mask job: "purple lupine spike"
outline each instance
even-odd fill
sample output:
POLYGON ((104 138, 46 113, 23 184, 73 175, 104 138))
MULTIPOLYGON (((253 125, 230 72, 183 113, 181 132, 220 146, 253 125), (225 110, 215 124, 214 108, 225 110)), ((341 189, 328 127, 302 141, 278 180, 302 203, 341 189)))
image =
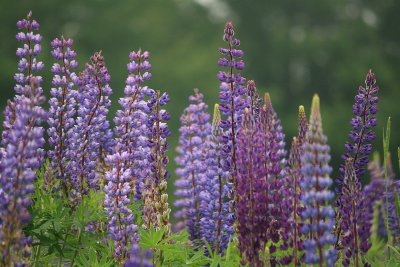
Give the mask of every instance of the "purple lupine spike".
POLYGON ((259 253, 265 244, 264 236, 265 234, 265 226, 268 222, 268 218, 264 215, 268 213, 268 207, 263 204, 267 201, 265 193, 268 187, 265 178, 266 174, 266 170, 264 162, 266 161, 263 144, 265 138, 265 134, 255 122, 249 109, 245 109, 243 123, 237 135, 237 163, 238 169, 237 173, 238 189, 237 217, 238 219, 238 234, 239 248, 243 257, 250 266, 265 266, 259 257, 259 253))
POLYGON ((128 159, 132 177, 131 181, 132 193, 137 201, 141 196, 143 180, 147 177, 148 163, 146 158, 149 152, 147 145, 148 128, 146 124, 148 117, 147 115, 149 108, 145 99, 147 93, 152 90, 142 84, 151 78, 149 58, 150 56, 149 52, 140 50, 136 52, 132 51, 129 56, 131 61, 126 65, 129 73, 124 91, 125 96, 119 99, 119 104, 121 105, 121 109, 117 111, 116 115, 114 119, 115 125, 116 145, 118 150, 128 152, 130 156, 128 159))
POLYGON ((75 59, 76 53, 72 49, 73 39, 65 39, 62 35, 61 39, 56 38, 52 41, 51 45, 53 49, 52 56, 60 63, 54 63, 52 68, 53 78, 52 83, 54 87, 50 90, 51 97, 49 101, 50 106, 48 122, 49 126, 47 132, 49 136, 48 140, 50 147, 48 154, 51 161, 51 167, 55 170, 56 176, 60 181, 64 194, 68 196, 71 185, 68 176, 66 175, 67 153, 70 143, 67 133, 73 126, 75 122, 74 118, 76 111, 76 91, 73 87, 78 79, 77 75, 73 71, 79 65, 75 59))
POLYGON ((250 112, 254 118, 257 118, 259 114, 261 106, 262 106, 262 99, 260 98, 256 88, 255 83, 253 80, 249 80, 247 83, 247 95, 249 99, 249 106, 250 112))
POLYGON ((131 244, 136 244, 138 240, 137 229, 138 231, 138 226, 134 224, 134 216, 129 208, 130 200, 129 196, 131 192, 130 182, 131 178, 131 170, 128 164, 130 155, 127 151, 121 152, 117 151, 112 155, 107 156, 106 161, 112 170, 107 171, 105 176, 107 183, 104 189, 105 195, 104 205, 105 211, 109 218, 108 229, 110 237, 114 242, 114 255, 118 263, 119 262, 123 262, 127 257, 128 253, 128 249, 131 244))
POLYGON ((125 262, 124 266, 127 267, 154 267, 152 260, 153 255, 151 251, 149 250, 148 250, 143 253, 140 247, 136 244, 132 246, 131 245, 130 255, 129 259, 125 262))
POLYGON ((361 266, 359 260, 360 253, 361 254, 365 255, 371 245, 368 240, 370 234, 368 229, 363 228, 362 222, 369 219, 364 217, 365 213, 362 203, 364 201, 362 193, 362 186, 356 175, 352 158, 346 159, 344 180, 342 186, 342 193, 340 196, 340 201, 341 205, 339 210, 339 214, 341 219, 341 228, 343 232, 341 243, 343 249, 342 264, 345 266, 349 266, 352 260, 352 266, 361 266))
POLYGON ((150 91, 149 93, 150 99, 148 103, 149 111, 149 115, 147 125, 149 129, 148 146, 151 152, 148 156, 150 167, 150 172, 145 182, 143 193, 143 226, 146 230, 153 226, 157 230, 164 228, 166 229, 165 235, 168 235, 170 231, 170 226, 169 219, 171 211, 168 204, 167 183, 167 179, 171 175, 166 171, 166 166, 168 162, 168 158, 166 154, 169 147, 167 140, 171 133, 166 122, 170 119, 170 115, 165 109, 161 109, 161 107, 168 103, 170 100, 166 92, 162 94, 158 91, 150 91))
POLYGON ((302 147, 304 142, 308 124, 307 121, 305 111, 303 106, 299 106, 298 121, 298 133, 297 137, 294 137, 291 146, 289 158, 288 162, 289 168, 288 172, 292 182, 287 185, 293 184, 293 212, 292 210, 293 225, 292 227, 293 231, 291 236, 292 238, 292 242, 288 242, 293 246, 293 260, 294 266, 300 266, 301 258, 298 251, 302 250, 302 238, 301 229, 303 224, 301 219, 301 215, 304 210, 301 204, 302 192, 300 185, 303 181, 303 176, 301 172, 301 156, 303 153, 302 147))
POLYGON ((70 129, 68 136, 71 141, 67 156, 69 160, 67 167, 69 177, 71 177, 71 182, 74 186, 72 194, 72 199, 79 202, 83 195, 87 193, 89 188, 99 188, 99 175, 97 171, 100 162, 104 157, 103 152, 111 153, 113 149, 113 142, 112 133, 109 127, 109 122, 106 117, 108 113, 108 109, 111 104, 109 97, 112 93, 111 87, 109 86, 110 76, 105 65, 104 59, 100 52, 96 52, 91 58, 91 64, 86 64, 85 70, 80 74, 79 81, 79 88, 77 96, 78 108, 76 122, 73 128, 70 129))
MULTIPOLYGON (((349 135, 350 141, 345 144, 347 152, 343 157, 345 160, 350 157, 353 158, 353 163, 357 177, 361 177, 365 172, 365 168, 368 162, 368 156, 370 155, 372 148, 371 142, 377 137, 373 129, 377 124, 376 114, 378 110, 377 106, 378 100, 377 94, 380 89, 374 85, 376 84, 375 74, 370 70, 366 76, 365 87, 359 86, 358 93, 355 97, 355 103, 353 106, 353 112, 355 116, 351 121, 352 128, 353 128, 349 135)), ((342 174, 344 174, 344 166, 340 168, 342 174)))
POLYGON ((244 68, 244 63, 241 59, 243 56, 243 51, 234 48, 240 46, 240 41, 234 37, 234 30, 232 22, 227 22, 224 31, 223 40, 228 44, 228 48, 220 48, 219 51, 224 57, 220 58, 218 62, 219 66, 228 68, 228 71, 220 71, 217 76, 221 83, 219 96, 220 100, 220 108, 222 115, 226 117, 226 119, 221 121, 221 126, 224 131, 224 135, 220 138, 224 146, 223 151, 223 157, 222 167, 224 171, 229 172, 229 183, 232 203, 231 201, 232 210, 235 210, 236 202, 237 200, 235 196, 237 187, 236 183, 235 174, 237 170, 236 161, 236 137, 238 129, 241 124, 242 114, 247 104, 246 101, 246 96, 245 79, 240 75, 240 71, 244 68))
POLYGON ((193 241, 201 239, 200 226, 201 209, 199 195, 203 186, 200 180, 208 180, 203 177, 206 175, 207 167, 205 163, 206 157, 206 147, 205 145, 207 138, 211 133, 210 114, 207 112, 208 106, 204 103, 203 96, 198 89, 195 89, 195 94, 189 97, 189 106, 185 109, 183 114, 180 119, 182 125, 179 131, 180 132, 179 145, 177 148, 178 155, 175 159, 178 166, 176 173, 180 178, 176 180, 175 184, 177 188, 175 192, 177 199, 174 205, 179 209, 176 213, 176 217, 181 219, 189 232, 190 238, 193 241))
MULTIPOLYGON (((24 258, 30 256, 32 238, 23 236, 22 227, 30 220, 30 215, 28 209, 31 204, 31 200, 30 195, 34 192, 34 188, 33 184, 36 176, 36 171, 42 166, 44 154, 43 146, 45 142, 44 137, 44 127, 38 126, 48 118, 45 110, 41 106, 45 101, 40 85, 41 79, 31 76, 29 85, 24 85, 25 95, 17 95, 10 104, 10 108, 14 111, 13 125, 9 130, 9 138, 3 143, 4 147, 1 165, 0 189, 0 249, 1 253, 0 266, 25 266, 24 258)), ((12 118, 5 118, 10 122, 12 118)))
POLYGON ((233 215, 229 210, 229 203, 225 201, 229 193, 229 189, 227 185, 228 173, 223 171, 221 166, 222 158, 222 145, 220 139, 224 131, 220 128, 221 116, 218 104, 215 104, 212 126, 212 131, 205 142, 206 150, 206 156, 205 163, 207 167, 205 175, 201 177, 200 182, 202 189, 199 195, 201 212, 200 227, 200 231, 205 247, 207 242, 212 250, 221 255, 229 242, 229 238, 233 233, 232 222, 233 215))
MULTIPOLYGON (((17 28, 22 31, 16 35, 16 39, 22 44, 22 47, 17 48, 16 54, 19 59, 17 70, 18 70, 14 77, 16 84, 14 88, 17 97, 21 95, 29 97, 32 91, 30 86, 31 78, 34 78, 40 85, 42 81, 42 76, 35 75, 35 73, 41 71, 44 66, 43 62, 38 60, 37 57, 42 51, 41 45, 42 37, 39 33, 35 32, 39 30, 39 23, 35 20, 31 20, 32 12, 30 11, 27 15, 26 19, 19 20, 17 23, 17 28)), ((15 118, 15 111, 12 104, 8 103, 4 112, 5 119, 3 125, 2 139, 1 143, 3 147, 1 150, 3 150, 9 142, 10 134, 15 118)), ((39 85, 35 91, 37 95, 43 94, 43 90, 39 85)), ((6 152, 2 152, 3 156, 6 152)))
POLYGON ((335 213, 332 207, 328 203, 334 196, 333 192, 329 191, 328 189, 332 183, 332 181, 329 175, 333 169, 329 166, 330 156, 329 154, 330 148, 327 144, 327 137, 323 134, 321 117, 320 112, 319 97, 314 95, 311 111, 309 126, 303 146, 303 154, 301 158, 303 181, 300 185, 303 192, 302 203, 305 209, 302 214, 302 219, 305 221, 301 232, 305 235, 306 239, 303 243, 305 251, 305 263, 312 264, 319 264, 319 266, 333 266, 336 259, 336 250, 331 246, 335 243, 336 239, 332 232, 334 224, 335 213))
MULTIPOLYGON (((291 229, 291 223, 290 219, 292 211, 292 203, 293 189, 285 186, 289 181, 287 166, 287 162, 285 158, 286 153, 284 140, 285 136, 282 131, 281 123, 277 115, 272 106, 272 102, 268 93, 266 93, 264 99, 264 105, 260 112, 259 118, 258 118, 260 126, 266 137, 263 142, 264 148, 264 152, 266 160, 264 164, 267 172, 265 179, 268 183, 268 188, 265 193, 266 195, 268 210, 269 224, 266 229, 268 233, 265 238, 265 242, 271 239, 270 252, 273 253, 276 249, 275 244, 283 240, 280 250, 286 250, 289 244, 291 229)), ((285 257, 280 260, 283 265, 291 261, 291 257, 285 257)), ((272 254, 271 259, 271 265, 277 264, 277 259, 272 254)))

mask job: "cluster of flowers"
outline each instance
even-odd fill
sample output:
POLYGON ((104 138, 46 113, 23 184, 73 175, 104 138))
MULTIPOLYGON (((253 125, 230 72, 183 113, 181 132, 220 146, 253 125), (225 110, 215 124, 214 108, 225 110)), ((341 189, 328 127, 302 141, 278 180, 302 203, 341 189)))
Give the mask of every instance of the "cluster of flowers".
MULTIPOLYGON (((286 150, 282 125, 267 92, 263 99, 258 94, 254 81, 243 78, 239 72, 244 69, 243 51, 238 49, 240 42, 236 37, 232 23, 228 22, 225 27, 223 38, 228 47, 218 49, 222 56, 217 63, 226 70, 217 73, 220 84, 220 103, 216 104, 212 120, 202 94, 197 88, 189 100, 190 104, 182 114, 176 172, 176 218, 180 220, 175 229, 186 229, 194 246, 203 246, 208 254, 223 254, 229 241, 236 241, 244 263, 250 266, 315 264, 321 266, 333 266, 339 256, 344 266, 370 266, 362 257, 370 247, 371 223, 375 211, 373 207, 384 203, 385 183, 381 166, 377 162, 368 163, 376 122, 378 91, 374 74, 369 70, 364 86, 359 88, 353 108, 352 130, 349 135, 336 198, 331 189, 330 147, 323 132, 319 97, 315 94, 308 121, 303 105, 299 107, 298 134, 293 138, 289 155, 286 150), (372 177, 370 184, 363 187, 360 182, 368 164, 372 177)), ((59 180, 60 187, 56 189, 72 209, 84 201, 90 189, 105 192, 104 209, 109 219, 107 229, 116 261, 127 266, 152 266, 150 252, 140 252, 138 228, 164 230, 164 237, 168 236, 171 230, 167 188, 167 180, 171 175, 166 171, 169 130, 167 125, 170 115, 163 107, 170 101, 169 96, 144 85, 151 77, 148 51, 130 52, 124 96, 119 99, 120 109, 116 112, 113 131, 107 118, 111 101, 110 77, 103 56, 100 52, 95 53, 79 74, 74 72, 78 65, 72 39, 59 38, 52 40, 52 55, 56 61, 52 67, 53 77, 49 110, 45 111, 41 106, 45 101, 39 73, 45 65, 36 58, 41 52, 41 35, 36 32, 40 26, 29 14, 26 19, 17 22, 17 27, 22 30, 16 37, 24 45, 16 50, 19 59, 14 99, 9 101, 5 110, 0 152, 0 265, 8 266, 15 262, 24 265, 24 259, 29 256, 32 238, 23 235, 22 228, 31 218, 28 211, 37 170, 42 166, 46 152, 50 162, 50 175, 59 180), (142 218, 135 218, 131 203, 141 200, 142 218), (43 122, 48 122, 48 152, 43 149, 45 144, 43 122)), ((389 229, 395 238, 399 238, 400 226, 394 205, 394 191, 400 188, 391 172, 388 180, 392 189, 388 197, 389 229)))

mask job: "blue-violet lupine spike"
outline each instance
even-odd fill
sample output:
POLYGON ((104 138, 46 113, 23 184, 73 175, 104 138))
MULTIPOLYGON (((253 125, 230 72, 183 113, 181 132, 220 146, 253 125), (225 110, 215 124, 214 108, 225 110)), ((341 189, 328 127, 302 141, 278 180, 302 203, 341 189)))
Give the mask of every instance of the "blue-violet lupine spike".
POLYGON ((361 266, 360 260, 360 254, 365 255, 371 245, 368 240, 370 235, 369 231, 370 227, 366 229, 365 224, 361 223, 369 219, 365 217, 366 212, 363 211, 364 205, 362 205, 364 199, 362 193, 362 186, 356 174, 354 167, 352 158, 346 158, 345 172, 340 199, 341 206, 339 208, 339 214, 341 219, 340 223, 343 233, 341 243, 343 247, 342 264, 345 266, 349 266, 352 260, 352 266, 361 266))
POLYGON ((3 158, 1 163, 0 192, 0 250, 2 254, 0 261, 0 266, 23 266, 26 264, 23 258, 29 257, 31 249, 30 245, 32 241, 32 237, 25 237, 22 231, 22 227, 29 221, 30 217, 28 209, 31 204, 31 200, 30 196, 34 191, 34 182, 36 175, 36 171, 42 166, 44 155, 43 147, 45 142, 44 137, 44 128, 39 125, 47 119, 47 112, 40 106, 45 102, 45 98, 41 94, 42 90, 40 86, 41 79, 31 76, 29 86, 25 86, 25 94, 28 96, 20 95, 15 97, 13 102, 9 102, 10 109, 14 110, 13 126, 10 128, 9 137, 4 143, 3 158))
POLYGON ((223 171, 221 166, 222 158, 222 145, 220 139, 224 131, 220 128, 221 116, 218 104, 215 104, 212 126, 212 132, 208 137, 205 144, 206 148, 206 160, 205 158, 206 170, 205 175, 201 177, 200 182, 202 189, 199 195, 201 213, 200 226, 200 230, 204 247, 208 244, 215 253, 222 254, 228 243, 231 235, 233 234, 232 222, 233 215, 229 210, 229 204, 226 200, 229 194, 227 185, 228 173, 223 171))
POLYGON ((317 264, 320 266, 333 266, 336 259, 336 250, 332 247, 336 240, 332 232, 334 224, 335 212, 329 203, 335 195, 327 189, 332 185, 332 181, 329 175, 333 169, 329 166, 330 156, 329 154, 330 148, 327 144, 327 138, 323 133, 321 116, 320 111, 319 98, 316 94, 313 99, 312 104, 309 126, 303 146, 303 154, 301 158, 303 181, 300 185, 303 192, 302 203, 305 209, 302 214, 302 218, 304 221, 302 232, 306 238, 303 243, 305 252, 305 263, 312 264, 317 264))
POLYGON ((187 228, 191 241, 200 241, 201 237, 200 230, 200 215, 201 211, 199 195, 202 190, 202 187, 208 183, 205 177, 207 169, 206 161, 206 139, 211 133, 210 115, 207 111, 208 107, 204 102, 204 98, 197 88, 194 94, 189 97, 189 106, 185 109, 183 114, 180 119, 181 125, 180 130, 179 145, 177 148, 178 155, 175 159, 178 166, 175 173, 180 177, 175 181, 176 189, 175 194, 177 198, 175 205, 178 209, 175 217, 181 219, 187 228), (201 180, 204 180, 202 185, 201 180))
POLYGON ((148 156, 150 167, 150 171, 149 175, 145 181, 143 192, 143 227, 146 229, 153 227, 157 230, 165 229, 165 236, 169 235, 170 231, 170 226, 169 219, 171 211, 168 204, 167 183, 167 179, 170 175, 166 169, 168 158, 166 154, 169 147, 167 140, 171 133, 166 122, 170 119, 170 115, 166 110, 161 108, 163 106, 167 104, 170 100, 166 92, 162 94, 158 91, 151 90, 149 93, 150 98, 148 103, 149 113, 147 124, 149 129, 148 146, 151 152, 148 156))
MULTIPOLYGON (((16 35, 16 39, 22 44, 22 47, 17 48, 16 54, 19 59, 17 68, 18 72, 15 74, 14 78, 16 82, 14 89, 17 97, 20 95, 24 95, 28 97, 31 92, 30 83, 30 79, 34 76, 40 85, 42 81, 42 76, 35 75, 36 72, 40 72, 44 67, 43 62, 38 60, 37 57, 42 51, 41 43, 42 37, 39 33, 35 33, 39 30, 40 24, 35 20, 31 20, 32 12, 30 11, 27 15, 26 19, 19 20, 17 23, 17 28, 22 31, 16 35)), ((9 136, 15 117, 14 110, 12 109, 12 105, 8 104, 5 108, 4 115, 5 115, 5 119, 3 123, 3 129, 1 141, 2 146, 1 150, 4 150, 9 141, 8 140, 9 136)), ((34 91, 38 94, 43 94, 43 90, 40 86, 34 91)))
POLYGON ((138 240, 137 229, 138 231, 138 226, 134 224, 134 216, 129 207, 131 201, 129 197, 131 192, 130 182, 131 178, 131 170, 128 164, 130 155, 127 151, 121 152, 117 151, 112 155, 107 156, 106 161, 111 169, 106 172, 105 178, 107 183, 104 189, 105 195, 104 205, 105 211, 109 218, 108 229, 110 237, 114 240, 114 255, 117 261, 120 262, 124 261, 127 257, 128 253, 128 249, 131 244, 136 244, 138 240))
MULTIPOLYGON (((388 215, 388 224, 390 233, 393 239, 393 243, 397 245, 400 244, 400 214, 398 214, 398 212, 396 208, 396 201, 395 194, 400 197, 400 181, 397 180, 390 185, 388 195, 388 205, 387 209, 388 215)), ((383 198, 383 201, 386 201, 386 198, 383 198)))
POLYGON ((264 150, 263 141, 266 136, 254 119, 249 109, 245 109, 243 123, 237 135, 237 163, 238 169, 237 173, 238 189, 237 217, 238 219, 238 234, 239 248, 243 256, 250 266, 265 266, 259 257, 259 253, 265 244, 264 236, 265 226, 268 222, 268 218, 264 215, 268 213, 268 207, 263 203, 267 202, 265 192, 268 187, 265 178, 266 174, 266 170, 264 162, 266 161, 264 150))
POLYGON ((129 55, 130 61, 127 65, 129 75, 126 80, 126 84, 124 92, 124 97, 120 98, 119 102, 121 109, 117 111, 114 120, 115 124, 116 146, 119 151, 126 151, 130 155, 128 159, 132 177, 131 181, 132 193, 137 201, 141 196, 142 186, 145 178, 147 177, 148 167, 147 155, 149 154, 149 150, 147 144, 148 129, 146 124, 149 110, 146 100, 146 95, 152 90, 143 84, 152 77, 150 72, 151 66, 149 60, 150 54, 146 51, 132 51, 129 55))
POLYGON ((143 253, 139 245, 136 244, 131 246, 129 259, 125 262, 124 267, 154 267, 154 265, 152 261, 153 255, 151 251, 147 250, 143 253))
POLYGON ((229 48, 220 48, 219 52, 224 56, 218 60, 219 66, 229 69, 226 71, 221 71, 216 75, 220 81, 220 94, 219 92, 220 103, 219 107, 222 114, 227 118, 221 121, 221 126, 224 130, 224 134, 221 138, 221 142, 224 146, 223 151, 223 159, 222 166, 223 170, 229 173, 229 181, 228 186, 230 186, 231 208, 234 212, 236 204, 236 183, 235 174, 237 170, 236 161, 236 137, 238 129, 241 124, 242 115, 244 110, 247 105, 247 100, 245 83, 245 79, 240 75, 240 71, 244 68, 244 63, 241 59, 243 56, 243 51, 234 48, 240 46, 240 41, 234 37, 234 30, 232 22, 227 22, 224 31, 223 39, 227 44, 229 48))
POLYGON ((76 111, 76 97, 77 91, 73 88, 79 77, 72 71, 77 68, 78 63, 75 59, 77 53, 72 49, 73 39, 65 39, 62 35, 61 39, 56 38, 51 42, 52 49, 52 55, 58 62, 54 63, 52 67, 53 79, 52 83, 54 87, 50 91, 51 98, 49 100, 50 105, 48 122, 49 126, 47 132, 49 136, 48 140, 50 148, 48 153, 51 163, 51 167, 55 172, 57 178, 60 179, 61 186, 66 196, 68 196, 71 185, 68 177, 66 174, 66 157, 70 142, 67 133, 73 127, 75 122, 74 118, 76 111))
MULTIPOLYGON (((346 142, 345 147, 347 151, 343 156, 345 160, 350 157, 353 158, 353 163, 357 177, 362 177, 368 162, 368 158, 372 150, 372 142, 376 137, 374 130, 373 130, 377 123, 376 114, 378 110, 377 106, 378 100, 378 96, 377 96, 379 89, 375 84, 376 84, 375 74, 370 70, 366 76, 365 87, 359 86, 358 93, 355 97, 355 103, 353 106, 353 112, 354 116, 351 121, 352 129, 349 135, 350 141, 346 142)), ((344 174, 344 164, 340 169, 342 174, 344 174)), ((341 178, 340 180, 337 182, 341 182, 341 178)))
POLYGON ((100 188, 98 171, 99 163, 104 156, 103 152, 112 152, 113 148, 113 143, 112 132, 109 127, 109 122, 107 119, 108 109, 112 103, 109 98, 112 93, 111 87, 109 86, 110 76, 105 65, 104 59, 100 52, 96 52, 91 58, 91 64, 86 64, 85 70, 80 74, 79 81, 79 88, 77 96, 78 108, 76 122, 74 126, 68 133, 68 138, 71 140, 67 155, 69 162, 67 166, 68 174, 74 187, 71 193, 74 201, 73 205, 80 201, 84 194, 87 194, 89 188, 100 188))

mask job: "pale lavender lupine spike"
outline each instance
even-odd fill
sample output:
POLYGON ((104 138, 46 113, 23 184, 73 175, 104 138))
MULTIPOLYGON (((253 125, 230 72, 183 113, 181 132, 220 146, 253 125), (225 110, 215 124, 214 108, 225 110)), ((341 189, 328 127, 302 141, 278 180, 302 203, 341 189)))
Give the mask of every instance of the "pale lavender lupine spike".
POLYGON ((79 88, 77 96, 78 108, 76 122, 74 126, 68 133, 68 137, 71 140, 67 155, 69 162, 67 166, 68 173, 74 186, 71 198, 79 202, 83 195, 87 193, 89 188, 100 188, 98 169, 100 161, 104 158, 103 152, 110 153, 113 149, 113 143, 112 132, 109 127, 109 122, 107 119, 108 109, 112 103, 109 98, 112 93, 111 87, 109 86, 110 76, 105 65, 104 59, 101 53, 95 53, 91 58, 91 64, 86 64, 85 70, 80 74, 79 81, 79 88))
POLYGON ((197 242, 201 239, 200 226, 200 221, 202 210, 200 204, 199 195, 208 182, 205 178, 207 167, 205 163, 207 153, 206 142, 208 137, 211 133, 210 114, 207 112, 208 106, 204 103, 203 96, 198 89, 195 89, 195 94, 189 97, 189 106, 185 109, 183 114, 180 119, 181 122, 179 144, 177 148, 178 155, 175 159, 178 166, 176 173, 179 177, 175 183, 177 188, 175 192, 177 199, 174 204, 178 209, 176 213, 176 217, 182 220, 183 224, 187 227, 191 240, 197 242))
POLYGON ((51 42, 52 49, 52 55, 58 62, 54 63, 52 67, 53 79, 52 83, 54 87, 49 91, 52 97, 48 100, 50 105, 48 122, 49 126, 47 132, 49 136, 48 142, 50 147, 48 154, 51 162, 51 166, 55 172, 56 177, 60 179, 61 186, 66 196, 68 196, 71 185, 69 178, 66 173, 67 155, 70 143, 67 133, 73 127, 75 123, 74 117, 76 112, 76 96, 77 92, 74 88, 76 82, 78 78, 74 71, 79 63, 75 60, 76 54, 72 49, 73 39, 65 39, 62 35, 61 39, 56 38, 51 42))

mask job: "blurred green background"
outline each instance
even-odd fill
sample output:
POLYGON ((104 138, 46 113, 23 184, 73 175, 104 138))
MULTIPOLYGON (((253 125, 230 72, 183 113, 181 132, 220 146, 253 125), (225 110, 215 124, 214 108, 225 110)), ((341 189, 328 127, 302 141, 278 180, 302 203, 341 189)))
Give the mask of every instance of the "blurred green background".
MULTIPOLYGON (((179 117, 188 102, 187 98, 196 86, 202 90, 210 107, 218 100, 219 83, 216 76, 218 70, 217 61, 219 57, 218 47, 223 46, 222 35, 225 22, 232 19, 245 54, 246 69, 242 74, 249 79, 254 79, 260 92, 270 92, 274 106, 283 123, 288 147, 292 136, 296 134, 297 105, 304 104, 308 113, 312 95, 317 92, 321 98, 324 127, 332 147, 334 174, 335 178, 349 128, 349 121, 352 116, 352 104, 359 85, 364 84, 365 76, 369 68, 374 71, 381 89, 378 119, 376 150, 382 151, 382 129, 388 116, 392 116, 393 123, 391 148, 393 153, 400 142, 400 125, 398 77, 400 73, 400 35, 398 29, 400 22, 400 0, 365 1, 359 0, 310 1, 255 0, 251 1, 235 0, 88 0, 84 1, 70 0, 2 0, 0 4, 0 81, 1 111, 7 100, 13 96, 14 75, 17 64, 15 51, 18 44, 15 38, 17 31, 15 25, 17 20, 26 16, 28 11, 32 9, 34 19, 40 21, 43 38, 43 54, 40 58, 46 63, 44 88, 47 94, 52 86, 50 69, 53 62, 50 53, 50 41, 61 34, 74 39, 81 71, 84 64, 95 51, 102 50, 112 78, 113 98, 113 108, 110 113, 110 120, 118 107, 117 100, 123 93, 129 52, 140 48, 150 51, 153 77, 149 85, 153 88, 168 91, 172 100, 168 107, 172 115, 170 127, 172 131, 170 156, 173 160, 178 137, 179 117)), ((174 165, 172 159, 169 169, 173 172, 174 165)), ((397 154, 394 158, 397 170, 397 154)))

